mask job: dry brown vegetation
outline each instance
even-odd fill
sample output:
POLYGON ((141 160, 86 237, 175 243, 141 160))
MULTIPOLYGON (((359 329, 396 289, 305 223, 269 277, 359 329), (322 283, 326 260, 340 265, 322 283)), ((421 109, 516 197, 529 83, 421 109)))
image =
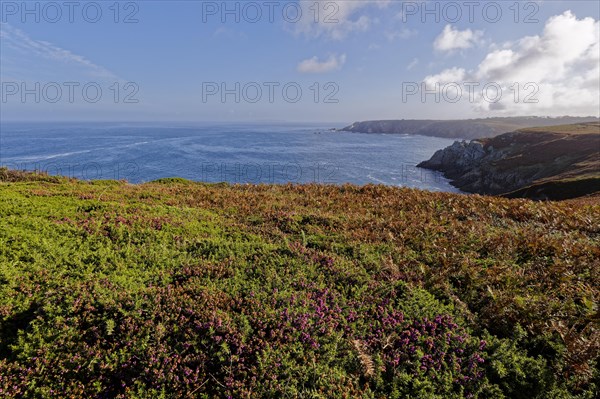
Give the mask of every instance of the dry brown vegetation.
POLYGON ((592 398, 598 387, 600 271, 600 204, 592 197, 582 201, 544 202, 431 192, 381 186, 292 186, 210 185, 171 179, 140 185, 117 182, 86 182, 2 171, 0 187, 0 273, 0 390, 9 397, 52 397, 50 390, 76 397, 163 397, 272 397, 307 395, 314 397, 483 397, 533 398, 550 396, 592 398))

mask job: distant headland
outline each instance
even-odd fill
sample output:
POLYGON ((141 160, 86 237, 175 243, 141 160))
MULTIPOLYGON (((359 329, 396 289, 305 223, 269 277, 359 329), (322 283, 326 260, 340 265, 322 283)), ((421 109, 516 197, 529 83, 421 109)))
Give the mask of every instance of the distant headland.
POLYGON ((502 117, 456 120, 413 120, 409 119, 395 120, 378 120, 357 122, 335 131, 363 133, 407 134, 460 139, 472 139, 492 137, 526 128, 586 123, 600 121, 598 117, 578 117, 568 116, 556 117, 523 116, 519 117, 502 117))

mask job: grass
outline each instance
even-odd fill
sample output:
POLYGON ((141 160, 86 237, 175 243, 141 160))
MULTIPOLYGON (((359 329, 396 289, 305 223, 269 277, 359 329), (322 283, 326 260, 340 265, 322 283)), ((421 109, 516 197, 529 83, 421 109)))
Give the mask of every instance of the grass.
POLYGON ((520 131, 525 132, 552 133, 567 134, 571 135, 574 134, 600 134, 600 123, 596 122, 591 122, 589 123, 575 124, 540 127, 536 127, 520 129, 520 131))
POLYGON ((499 398, 596 397, 599 385, 600 205, 594 201, 541 202, 427 192, 405 188, 309 185, 259 186, 193 183, 179 178, 138 185, 112 181, 88 182, 0 169, 0 394, 8 398, 287 398, 499 398))

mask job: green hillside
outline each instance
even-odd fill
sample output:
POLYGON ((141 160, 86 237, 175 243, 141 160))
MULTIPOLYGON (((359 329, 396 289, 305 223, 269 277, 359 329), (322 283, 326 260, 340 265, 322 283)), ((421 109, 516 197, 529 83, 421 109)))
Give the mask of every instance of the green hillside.
POLYGON ((211 185, 171 179, 140 185, 111 181, 87 182, 0 169, 0 398, 558 398, 594 398, 599 388, 600 204, 596 201, 537 202, 376 186, 251 186, 211 185))

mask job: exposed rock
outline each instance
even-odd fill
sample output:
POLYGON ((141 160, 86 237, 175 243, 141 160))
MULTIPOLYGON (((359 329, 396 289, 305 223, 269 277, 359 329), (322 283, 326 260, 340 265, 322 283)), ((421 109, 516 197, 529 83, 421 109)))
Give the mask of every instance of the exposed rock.
POLYGON ((443 150, 440 150, 435 153, 430 160, 421 163, 419 166, 425 168, 435 170, 446 170, 453 167, 459 170, 466 168, 471 168, 478 163, 487 155, 482 142, 474 140, 470 142, 462 141, 456 141, 449 147, 443 150))

